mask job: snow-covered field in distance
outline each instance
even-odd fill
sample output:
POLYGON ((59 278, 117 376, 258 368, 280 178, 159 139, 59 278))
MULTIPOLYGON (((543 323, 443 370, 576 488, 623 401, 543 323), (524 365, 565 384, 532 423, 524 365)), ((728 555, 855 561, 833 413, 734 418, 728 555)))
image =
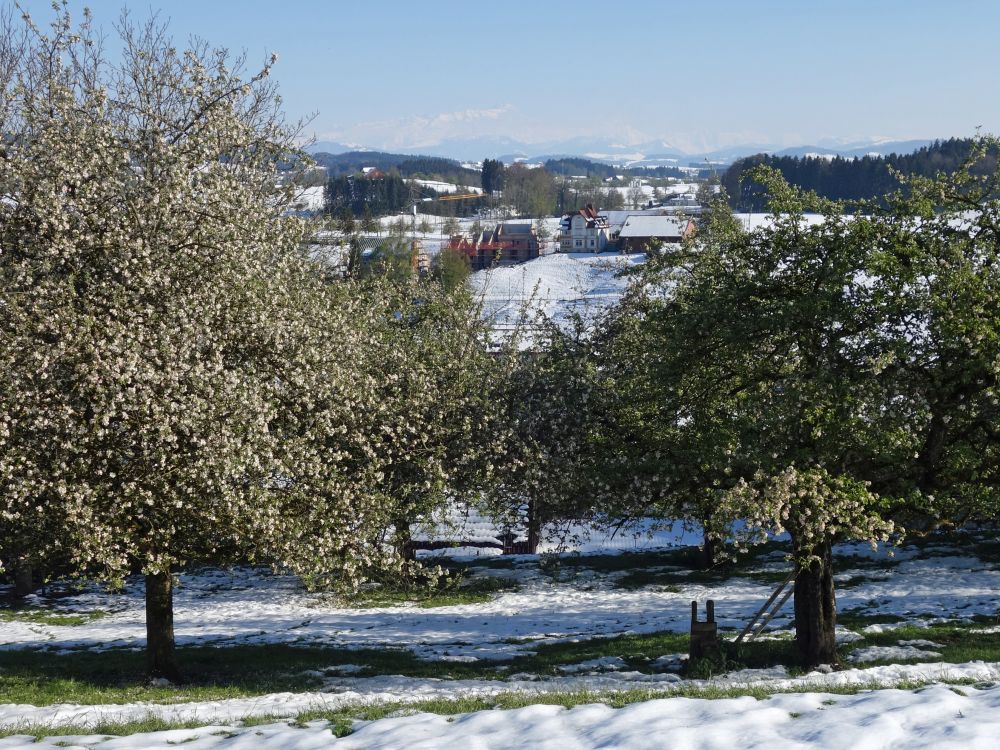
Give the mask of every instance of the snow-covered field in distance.
POLYGON ((599 253, 553 253, 519 265, 503 266, 471 274, 470 283, 483 300, 485 315, 499 327, 511 326, 524 319, 531 321, 537 311, 557 321, 564 321, 574 312, 586 317, 599 315, 619 301, 628 283, 628 278, 621 275, 624 270, 644 262, 645 254, 622 255, 616 252, 599 253))
POLYGON ((467 193, 471 193, 482 194, 482 187, 462 186, 452 183, 435 180, 431 180, 415 178, 407 178, 405 182, 412 183, 435 190, 440 194, 467 193))

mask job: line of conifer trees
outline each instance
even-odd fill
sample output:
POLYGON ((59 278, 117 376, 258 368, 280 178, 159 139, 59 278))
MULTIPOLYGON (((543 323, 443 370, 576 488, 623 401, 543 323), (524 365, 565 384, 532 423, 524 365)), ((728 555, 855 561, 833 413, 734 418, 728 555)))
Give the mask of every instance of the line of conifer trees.
MULTIPOLYGON (((963 138, 953 138, 947 140, 937 141, 910 154, 892 154, 885 156, 867 156, 859 158, 842 158, 777 156, 761 154, 738 160, 723 174, 722 183, 731 198, 731 206, 742 211, 763 211, 767 201, 762 187, 753 181, 740 182, 743 175, 758 164, 773 167, 791 184, 833 200, 853 201, 878 199, 901 187, 896 174, 931 177, 940 172, 952 172, 959 169, 970 153, 974 141, 963 138)), ((996 162, 996 153, 992 150, 976 169, 983 174, 992 172, 996 162)))

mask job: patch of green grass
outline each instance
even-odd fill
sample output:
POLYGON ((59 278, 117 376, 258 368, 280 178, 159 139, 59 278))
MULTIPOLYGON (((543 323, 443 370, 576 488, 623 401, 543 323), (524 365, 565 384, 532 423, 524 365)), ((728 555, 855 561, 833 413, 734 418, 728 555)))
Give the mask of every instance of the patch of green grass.
POLYGON ((787 578, 791 568, 784 570, 756 570, 729 564, 716 566, 709 569, 684 569, 634 570, 615 579, 614 583, 616 587, 630 590, 652 586, 657 586, 676 593, 681 591, 683 585, 706 585, 721 584, 736 578, 743 578, 771 586, 784 582, 787 578))
POLYGON ((767 638, 742 643, 738 645, 730 641, 724 641, 722 647, 726 671, 741 669, 761 669, 784 665, 791 676, 802 674, 801 660, 794 638, 767 638))
POLYGON ((632 590, 656 586, 666 592, 675 593, 681 593, 683 583, 696 583, 691 576, 685 575, 686 571, 644 570, 640 569, 629 572, 615 579, 614 584, 617 588, 632 590))
POLYGON ((62 612, 44 608, 34 607, 26 607, 24 608, 6 608, 0 609, 0 621, 13 622, 25 622, 35 624, 71 626, 80 626, 106 617, 108 613, 102 610, 93 610, 85 612, 62 612))
POLYGON ((1000 563, 1000 535, 996 529, 990 530, 952 529, 907 537, 904 545, 919 550, 921 557, 962 556, 972 555, 987 563, 1000 563))
POLYGON ((994 615, 986 615, 980 614, 974 615, 969 619, 979 625, 992 625, 990 626, 1000 625, 1000 609, 994 615))
POLYGON ((647 634, 634 634, 569 642, 532 644, 533 653, 502 661, 459 662, 422 660, 406 649, 358 649, 280 645, 247 645, 224 647, 178 647, 178 657, 185 679, 181 685, 151 688, 145 677, 145 655, 138 651, 116 649, 102 652, 82 651, 55 653, 39 650, 0 651, 0 702, 45 705, 67 702, 89 705, 141 701, 164 703, 244 697, 276 692, 312 690, 321 686, 327 669, 333 677, 337 665, 352 664, 364 667, 358 676, 389 674, 446 679, 494 679, 517 672, 556 674, 559 667, 606 656, 618 656, 634 668, 650 672, 649 661, 667 653, 687 652, 687 634, 666 632, 647 634))
POLYGON ((712 580, 724 579, 733 575, 735 571, 773 561, 775 553, 786 552, 789 546, 783 542, 771 541, 751 548, 747 553, 737 556, 736 561, 721 561, 710 569, 702 569, 700 551, 697 545, 639 552, 603 555, 579 554, 563 555, 541 560, 544 566, 572 568, 584 568, 597 572, 609 573, 620 572, 631 572, 647 569, 667 568, 667 572, 675 572, 685 576, 704 573, 712 580))
POLYGON ((396 588, 384 585, 357 593, 346 602, 351 607, 366 608, 398 606, 402 604, 413 604, 422 608, 430 608, 483 603, 491 600, 499 593, 516 590, 519 586, 514 579, 490 576, 466 579, 456 578, 446 578, 439 586, 415 587, 400 587, 396 588))
POLYGON ((469 560, 458 560, 446 557, 423 558, 424 562, 437 565, 448 571, 464 573, 480 568, 498 570, 511 570, 521 567, 537 567, 537 562, 533 560, 526 561, 518 556, 496 555, 479 557, 469 560))
MULTIPOLYGON (((905 625, 884 632, 865 634, 863 639, 844 644, 838 649, 845 658, 854 649, 872 646, 895 646, 905 640, 926 640, 941 644, 940 647, 926 647, 930 651, 938 652, 940 656, 917 657, 908 661, 917 662, 937 662, 962 663, 977 660, 996 662, 1000 660, 1000 633, 970 633, 978 624, 969 622, 952 622, 925 626, 905 625)), ((897 663, 898 659, 865 662, 866 665, 875 665, 897 663)))
MULTIPOLYGON (((50 725, 34 723, 11 724, 0 727, 0 738, 15 735, 24 735, 33 736, 37 742, 49 737, 83 735, 103 735, 109 738, 144 733, 183 729, 196 729, 205 727, 206 722, 197 720, 181 721, 170 721, 151 716, 139 720, 116 722, 103 722, 99 724, 87 726, 75 724, 61 725, 50 725)), ((76 747, 79 745, 56 742, 55 745, 76 747)))
POLYGON ((862 575, 853 575, 848 578, 837 580, 835 586, 838 591, 846 590, 858 587, 862 585, 880 580, 880 579, 862 575))
POLYGON ((1000 538, 993 538, 991 539, 979 539, 972 545, 972 550, 977 557, 982 561, 996 564, 1000 564, 1000 538))
POLYGON ((833 558, 833 566, 835 571, 845 571, 855 569, 868 570, 872 569, 883 570, 890 570, 899 565, 901 560, 894 558, 875 558, 861 555, 845 554, 837 555, 835 554, 833 558))
POLYGON ((604 657, 619 657, 633 669, 649 672, 649 661, 667 654, 688 652, 689 636, 685 633, 661 631, 647 634, 628 634, 607 638, 593 638, 584 640, 553 643, 540 643, 534 649, 535 653, 518 657, 508 662, 511 672, 530 672, 538 674, 556 674, 560 666, 569 665, 604 657))
MULTIPOLYGON (((321 678, 303 673, 348 663, 365 665, 371 674, 428 672, 430 668, 408 651, 388 649, 346 649, 263 645, 222 647, 178 647, 178 658, 186 680, 180 686, 150 687, 146 678, 145 654, 139 651, 119 650, 54 653, 38 650, 0 651, 0 702, 40 705, 68 702, 90 705, 139 701, 163 703, 243 697, 277 692, 315 689, 321 685, 321 678)), ((433 665, 441 673, 441 665, 433 665)))
POLYGON ((541 563, 543 567, 554 568, 583 568, 600 573, 611 573, 641 569, 668 567, 690 569, 698 566, 697 547, 678 547, 680 548, 640 552, 624 552, 620 554, 581 554, 577 553, 554 556, 543 556, 541 563))
MULTIPOLYGON (((370 703, 331 709, 304 711, 291 718, 264 716, 244 719, 239 725, 246 728, 282 721, 300 727, 315 721, 327 721, 331 732, 339 738, 350 734, 356 721, 374 721, 396 715, 419 713, 431 713, 450 717, 461 714, 489 710, 511 710, 533 705, 555 705, 570 708, 586 704, 600 703, 615 708, 662 698, 682 697, 709 700, 748 697, 763 701, 777 694, 808 691, 806 686, 772 689, 763 684, 747 685, 695 685, 682 683, 668 688, 646 689, 632 689, 624 691, 575 691, 544 693, 509 692, 486 697, 468 697, 432 699, 412 702, 370 703)), ((27 724, 0 728, 0 737, 26 733, 37 738, 83 734, 99 734, 117 736, 175 729, 198 728, 198 722, 169 722, 151 717, 140 721, 89 727, 68 725, 57 727, 27 724)), ((841 695, 851 695, 889 687, 905 690, 918 690, 931 683, 925 681, 906 681, 895 683, 870 683, 850 685, 816 687, 817 692, 841 695)), ((954 686, 974 685, 972 680, 942 681, 954 686)), ((826 700, 823 705, 832 705, 834 701, 826 700)))
POLYGON ((844 610, 837 613, 837 624, 849 629, 859 629, 874 624, 891 624, 903 622, 906 618, 892 614, 874 613, 866 614, 862 608, 844 610))
MULTIPOLYGON (((666 654, 687 653, 689 648, 689 634, 669 631, 660 631, 646 634, 627 634, 614 637, 552 643, 541 643, 536 646, 534 654, 521 656, 507 662, 511 672, 529 672, 539 674, 557 674, 560 666, 575 664, 605 657, 620 657, 630 669, 647 673, 652 672, 651 661, 666 654)), ((736 634, 728 631, 722 634, 721 662, 711 665, 703 665, 708 670, 694 677, 707 678, 723 672, 749 668, 763 668, 785 665, 791 675, 802 673, 794 640, 788 638, 757 640, 737 646, 727 639, 736 634)))
MULTIPOLYGON (((141 701, 164 703, 244 697, 276 692, 312 690, 322 687, 324 676, 335 676, 336 665, 353 664, 365 668, 356 675, 362 677, 390 674, 445 679, 496 679, 512 671, 542 671, 552 674, 559 663, 573 663, 609 653, 641 652, 641 647, 629 644, 628 638, 636 638, 638 644, 645 636, 624 637, 620 639, 598 639, 576 644, 548 644, 549 652, 540 656, 529 654, 505 661, 453 662, 420 659, 409 650, 392 648, 370 648, 364 649, 283 645, 259 645, 180 647, 176 650, 184 679, 181 685, 150 688, 145 675, 145 653, 117 648, 101 652, 82 650, 58 653, 42 650, 0 651, 0 702, 45 705, 67 702, 89 705, 141 701)), ((667 652, 650 647, 654 657, 667 652)), ((545 643, 536 647, 545 652, 545 643)))

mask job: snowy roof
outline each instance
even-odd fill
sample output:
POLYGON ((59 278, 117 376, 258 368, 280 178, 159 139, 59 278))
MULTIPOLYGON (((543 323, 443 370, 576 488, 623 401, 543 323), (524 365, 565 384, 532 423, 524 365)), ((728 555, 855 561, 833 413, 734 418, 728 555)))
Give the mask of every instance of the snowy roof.
POLYGON ((631 216, 641 216, 645 215, 658 216, 667 215, 667 210, 662 207, 647 209, 617 210, 610 210, 602 212, 602 215, 606 216, 610 225, 622 225, 631 216))
POLYGON ((529 223, 525 224, 521 223, 504 223, 501 225, 503 233, 530 234, 532 230, 532 225, 529 223))
POLYGON ((689 226, 689 219, 680 219, 670 216, 630 215, 626 220, 619 234, 623 238, 662 237, 682 237, 689 226))

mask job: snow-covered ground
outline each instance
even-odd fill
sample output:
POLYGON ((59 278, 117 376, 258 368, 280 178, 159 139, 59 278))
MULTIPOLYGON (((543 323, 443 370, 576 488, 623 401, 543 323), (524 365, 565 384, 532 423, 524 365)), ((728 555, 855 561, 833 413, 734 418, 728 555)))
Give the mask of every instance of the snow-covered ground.
MULTIPOLYGON (((171 722, 203 722, 207 725, 235 725, 245 719, 260 717, 293 717, 309 711, 333 711, 346 707, 382 702, 396 704, 416 703, 430 699, 483 698, 518 693, 530 698, 569 691, 620 691, 630 689, 653 691, 652 695, 671 703, 726 703, 726 700, 669 696, 682 683, 686 690, 720 687, 741 688, 765 687, 777 694, 769 700, 781 700, 784 692, 825 696, 824 691, 853 688, 860 692, 894 693, 893 685, 930 684, 937 682, 974 682, 982 686, 1000 681, 1000 664, 975 662, 964 664, 927 663, 916 665, 894 665, 827 673, 816 671, 791 679, 781 670, 746 670, 711 680, 681 680, 675 674, 664 674, 662 680, 640 680, 613 673, 557 677, 542 682, 516 678, 505 680, 437 680, 388 676, 367 678, 367 682, 344 686, 333 679, 322 692, 278 693, 248 698, 157 704, 144 702, 100 705, 76 705, 62 704, 40 707, 0 703, 0 728, 70 726, 84 728, 110 723, 122 723, 158 719, 171 722)), ((961 691, 977 692, 963 686, 961 691)), ((0 749, 6 747, 0 739, 0 749)))
POLYGON ((296 193, 294 202, 292 208, 296 211, 306 213, 317 213, 323 210, 325 203, 325 189, 323 186, 301 187, 296 193))
MULTIPOLYGON (((411 605, 362 609, 345 607, 324 595, 307 593, 296 579, 254 569, 206 570, 183 575, 176 595, 175 629, 179 645, 287 644, 407 650, 421 659, 483 666, 483 677, 455 679, 367 672, 363 661, 313 670, 310 691, 187 703, 35 706, 0 704, 0 727, 86 725, 157 718, 177 722, 201 722, 205 726, 105 740, 102 734, 50 738, 36 744, 22 735, 0 739, 0 748, 71 746, 113 748, 163 747, 182 742, 194 748, 236 747, 455 748, 572 747, 786 747, 951 747, 995 747, 1000 720, 1000 662, 943 663, 940 642, 912 637, 891 646, 867 646, 850 652, 851 669, 791 675, 783 668, 744 669, 705 681, 678 677, 679 654, 647 654, 649 669, 637 668, 618 657, 585 658, 563 665, 553 674, 510 673, 502 661, 536 652, 539 645, 662 631, 687 632, 692 600, 714 599, 720 628, 740 628, 767 598, 776 575, 789 568, 780 551, 764 554, 740 576, 707 582, 648 556, 634 558, 645 574, 674 574, 671 585, 618 586, 619 579, 636 571, 628 557, 598 558, 564 550, 562 568, 543 571, 534 555, 492 560, 465 558, 469 577, 497 576, 515 581, 518 587, 482 603, 422 609, 411 605), (352 736, 335 741, 325 721, 297 728, 282 722, 246 728, 237 722, 248 716, 294 716, 304 711, 380 702, 403 703, 428 699, 580 691, 616 692, 633 689, 661 691, 651 700, 615 710, 596 704, 567 709, 537 705, 510 711, 483 711, 452 717, 421 714, 356 723, 352 736), (750 698, 716 700, 669 697, 671 690, 718 686, 762 685, 769 691, 796 691, 760 701, 750 698), (975 683, 976 687, 893 690, 891 686, 945 681, 975 683), (846 687, 881 688, 850 696, 812 692, 846 687), (889 660, 917 663, 864 666, 865 662, 889 660)), ((897 549, 894 559, 861 545, 838 546, 838 608, 902 622, 840 628, 839 641, 847 642, 909 624, 996 617, 1000 607, 1000 569, 948 544, 897 549)), ((104 618, 73 626, 13 620, 1 623, 0 669, 4 650, 34 648, 54 650, 142 648, 144 637, 142 586, 132 581, 120 595, 95 588, 33 603, 60 612, 106 610, 104 618)), ((622 535, 597 535, 578 543, 582 549, 600 553, 636 551, 693 541, 678 528, 648 532, 648 527, 622 535)), ((792 613, 790 605, 770 623, 776 637, 786 637, 792 613)))
POLYGON ((113 739, 98 735, 49 737, 37 742, 33 736, 14 736, 0 739, 0 748, 43 750, 71 747, 119 750, 171 748, 180 745, 195 750, 222 748, 334 748, 346 750, 472 750, 528 748, 540 750, 585 750, 600 748, 687 748, 707 750, 799 748, 905 748, 909 750, 995 750, 1000 732, 1000 687, 953 689, 939 684, 922 690, 875 690, 848 696, 818 692, 776 695, 761 701, 751 697, 714 700, 675 698, 652 700, 614 709, 602 704, 581 705, 568 710, 559 706, 535 705, 508 711, 481 711, 453 716, 419 713, 357 724, 354 734, 335 739, 326 721, 315 721, 298 728, 282 721, 248 728, 220 722, 196 729, 178 729, 113 739))
MULTIPOLYGON (((315 645, 406 648, 424 659, 467 658, 489 661, 531 652, 535 644, 579 638, 663 631, 687 632, 692 600, 714 599, 721 628, 741 628, 769 595, 775 584, 738 576, 719 584, 695 582, 668 587, 620 588, 614 582, 629 571, 599 571, 582 565, 567 568, 555 578, 541 571, 533 555, 511 558, 509 567, 474 568, 471 574, 516 580, 519 590, 500 594, 487 603, 422 609, 410 606, 363 609, 341 607, 324 595, 307 593, 297 579, 248 568, 203 571, 180 576, 175 599, 175 629, 178 645, 210 644, 225 645, 276 643, 315 645)), ((839 610, 862 609, 868 614, 897 615, 911 621, 993 615, 999 610, 1000 572, 969 557, 914 557, 895 564, 891 573, 862 569, 838 571, 842 576, 863 577, 865 581, 838 591, 839 610)), ((78 595, 59 598, 53 606, 59 612, 99 609, 111 614, 86 624, 71 626, 18 621, 3 623, 0 648, 100 649, 145 646, 142 584, 136 579, 118 595, 92 589, 78 595)), ((787 570, 788 566, 779 553, 758 568, 763 573, 787 570)), ((789 605, 771 621, 773 629, 788 627, 792 614, 789 605)))
MULTIPOLYGON (((736 213, 735 216, 745 229, 749 231, 770 226, 774 223, 774 215, 766 212, 759 212, 757 213, 736 213)), ((803 215, 804 222, 808 226, 814 226, 824 223, 825 217, 821 214, 807 213, 803 215)))
POLYGON ((645 254, 622 255, 614 252, 600 254, 574 253, 554 253, 519 265, 499 267, 471 274, 470 283, 483 299, 485 313, 500 327, 512 325, 523 319, 526 309, 528 321, 533 319, 535 312, 540 312, 557 321, 563 321, 573 313, 589 316, 597 316, 619 301, 629 280, 621 275, 621 271, 644 262, 645 254))
POLYGON ((465 193, 471 193, 482 194, 482 187, 462 186, 452 183, 435 180, 431 180, 415 178, 408 178, 406 182, 413 183, 423 187, 431 188, 440 194, 465 193))
POLYGON ((693 183, 677 182, 657 188, 643 180, 637 185, 615 186, 610 189, 618 192, 627 206, 632 203, 637 190, 641 193, 643 203, 657 199, 658 195, 661 199, 677 198, 683 196, 688 196, 693 199, 697 192, 700 183, 693 183))

